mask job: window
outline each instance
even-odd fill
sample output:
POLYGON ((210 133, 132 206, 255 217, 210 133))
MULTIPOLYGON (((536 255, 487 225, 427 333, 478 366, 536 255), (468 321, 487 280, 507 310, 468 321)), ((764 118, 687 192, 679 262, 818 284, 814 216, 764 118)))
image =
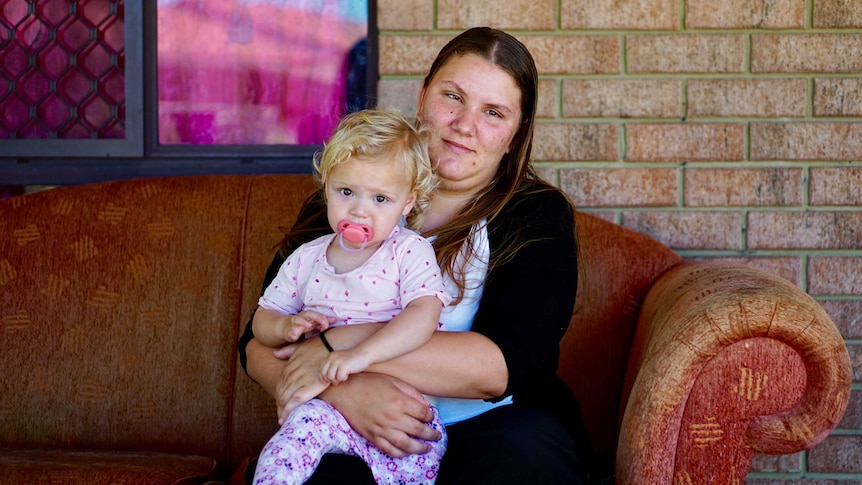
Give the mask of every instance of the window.
POLYGON ((3 0, 0 11, 0 184, 61 184, 155 175, 212 173, 309 172, 311 157, 344 113, 374 104, 377 74, 373 0, 158 0, 145 2, 116 0, 3 0))

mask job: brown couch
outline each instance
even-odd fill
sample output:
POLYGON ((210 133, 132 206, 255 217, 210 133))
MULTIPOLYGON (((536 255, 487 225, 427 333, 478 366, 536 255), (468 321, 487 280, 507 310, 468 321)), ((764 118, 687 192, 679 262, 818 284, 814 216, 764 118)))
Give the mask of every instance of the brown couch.
MULTIPOLYGON (((258 297, 263 276, 283 227, 291 224, 302 199, 314 189, 309 176, 198 176, 132 180, 61 188, 0 201, 0 483, 178 483, 227 482, 248 457, 254 456, 276 427, 273 401, 243 374, 237 360, 236 341, 258 297)), ((841 337, 821 307, 794 285, 770 274, 727 263, 690 263, 652 239, 583 213, 578 215, 581 267, 579 301, 563 346, 560 373, 579 396, 590 435, 603 463, 616 462, 617 483, 696 483, 745 477, 754 452, 782 454, 813 447, 834 427, 844 412, 850 388, 850 363, 841 337)))

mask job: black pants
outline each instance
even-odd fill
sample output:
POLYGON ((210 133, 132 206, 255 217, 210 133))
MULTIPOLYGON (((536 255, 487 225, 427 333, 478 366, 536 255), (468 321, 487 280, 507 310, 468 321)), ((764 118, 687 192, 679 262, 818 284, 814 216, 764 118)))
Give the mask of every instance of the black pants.
MULTIPOLYGON (((525 405, 506 405, 468 420, 447 427, 449 447, 442 461, 437 483, 442 485, 461 484, 543 484, 577 484, 586 483, 589 452, 584 442, 575 439, 555 414, 544 408, 525 405)), ((376 484, 370 471, 361 459, 346 455, 326 454, 308 484, 376 484)))

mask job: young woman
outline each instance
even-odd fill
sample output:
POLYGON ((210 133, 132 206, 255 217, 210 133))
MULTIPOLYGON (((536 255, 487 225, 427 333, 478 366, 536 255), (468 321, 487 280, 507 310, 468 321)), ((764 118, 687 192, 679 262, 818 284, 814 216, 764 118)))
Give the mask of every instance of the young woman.
MULTIPOLYGON (((584 483, 590 457, 576 399, 556 374, 560 341, 568 325, 575 301, 577 266, 573 208, 563 193, 538 178, 530 164, 538 82, 534 60, 526 48, 511 35, 489 28, 473 28, 452 39, 438 54, 419 92, 418 121, 433 130, 428 151, 441 184, 433 196, 420 232, 432 240, 444 276, 460 290, 447 310, 454 320, 469 321, 470 332, 436 332, 424 346, 403 356, 375 365, 339 384, 322 390, 315 372, 328 352, 318 338, 285 347, 275 355, 247 333, 240 346, 250 376, 276 398, 280 416, 290 411, 296 403, 318 395, 341 412, 352 427, 392 457, 424 452, 430 448, 423 440, 436 439, 441 435, 427 424, 434 416, 423 402, 421 393, 454 398, 439 408, 448 432, 448 450, 441 465, 438 483, 584 483)), ((327 455, 309 483, 374 483, 363 462, 339 455, 327 455)), ((319 197, 313 197, 303 211, 284 251, 325 225, 319 197)), ((334 348, 348 350, 360 342, 380 326, 366 325, 334 329, 326 335, 334 348)), ((276 257, 272 265, 279 265, 283 255, 276 257)))

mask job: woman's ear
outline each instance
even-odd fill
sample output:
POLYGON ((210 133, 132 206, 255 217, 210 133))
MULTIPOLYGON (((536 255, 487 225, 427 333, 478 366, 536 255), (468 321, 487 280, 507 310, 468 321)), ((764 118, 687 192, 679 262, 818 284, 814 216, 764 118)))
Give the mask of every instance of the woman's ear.
POLYGON ((416 113, 416 117, 417 121, 420 118, 421 114, 421 108, 425 93, 425 86, 423 85, 420 89, 420 91, 417 100, 416 113))

